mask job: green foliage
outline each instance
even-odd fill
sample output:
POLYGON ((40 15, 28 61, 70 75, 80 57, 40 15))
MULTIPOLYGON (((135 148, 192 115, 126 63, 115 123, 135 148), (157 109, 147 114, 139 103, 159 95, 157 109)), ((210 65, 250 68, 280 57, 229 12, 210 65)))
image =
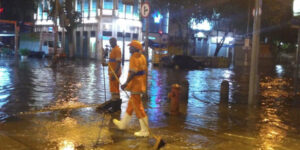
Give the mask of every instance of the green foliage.
POLYGON ((10 54, 11 50, 8 48, 2 48, 1 51, 1 53, 6 55, 10 54))
POLYGON ((285 42, 279 41, 274 41, 273 44, 276 48, 277 51, 274 53, 294 53, 297 48, 296 45, 297 44, 285 42))
POLYGON ((19 51, 20 55, 24 56, 28 56, 30 52, 30 50, 26 48, 21 49, 19 51))

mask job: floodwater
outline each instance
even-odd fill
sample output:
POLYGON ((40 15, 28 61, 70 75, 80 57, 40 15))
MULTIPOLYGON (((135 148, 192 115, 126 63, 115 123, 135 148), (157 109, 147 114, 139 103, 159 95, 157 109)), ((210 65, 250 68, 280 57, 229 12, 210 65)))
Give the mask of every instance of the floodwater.
MULTIPOLYGON (((288 66, 273 63, 261 62, 260 71, 260 94, 254 106, 248 106, 247 99, 249 73, 247 68, 211 68, 200 70, 176 70, 149 66, 148 85, 148 99, 143 102, 149 118, 150 129, 156 136, 160 136, 167 143, 162 149, 168 150, 187 149, 223 149, 295 150, 300 148, 300 98, 297 87, 300 82, 294 78, 294 69, 288 66), (170 102, 167 97, 173 83, 178 83, 182 85, 182 94, 180 102, 180 116, 169 116, 170 102), (229 81, 229 100, 220 100, 220 86, 223 80, 229 81)), ((155 142, 155 138, 137 138, 132 134, 140 128, 137 118, 133 117, 127 130, 119 131, 112 123, 112 118, 119 118, 124 114, 128 100, 125 93, 120 93, 123 100, 122 111, 112 114, 98 113, 95 109, 95 104, 100 104, 110 98, 107 74, 107 67, 102 68, 101 64, 96 61, 67 61, 55 69, 48 67, 48 60, 32 59, 16 61, 8 58, 0 58, 0 150, 42 150, 103 149, 151 149, 155 142)), ((121 82, 126 79, 128 68, 128 63, 124 64, 121 82)))

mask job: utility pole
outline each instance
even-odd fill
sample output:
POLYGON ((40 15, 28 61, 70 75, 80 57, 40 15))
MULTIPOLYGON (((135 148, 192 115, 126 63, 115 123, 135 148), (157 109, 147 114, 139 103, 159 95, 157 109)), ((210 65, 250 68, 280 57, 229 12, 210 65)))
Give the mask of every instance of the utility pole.
POLYGON ((253 27, 252 47, 251 58, 251 60, 250 77, 249 84, 248 103, 251 106, 256 98, 258 91, 258 62, 260 42, 260 28, 261 22, 262 4, 262 0, 255 0, 254 22, 253 27))
MULTIPOLYGON (((126 27, 123 27, 123 41, 122 56, 122 66, 124 66, 125 54, 125 28, 127 27, 125 23, 124 26, 126 27)), ((125 7, 124 14, 124 20, 126 20, 126 14, 127 8, 126 10, 127 5, 124 3, 125 7)))
MULTIPOLYGON (((146 36, 145 41, 145 49, 146 55, 147 63, 149 63, 149 49, 148 51, 149 43, 149 17, 147 17, 146 20, 146 26, 145 33, 146 31, 145 36, 146 36)), ((150 1, 146 0, 147 3, 150 3, 148 2, 150 1)))
POLYGON ((248 66, 249 65, 248 62, 248 53, 250 49, 250 37, 249 30, 250 24, 251 10, 251 6, 250 8, 251 4, 251 0, 247 0, 249 1, 248 6, 248 15, 247 24, 246 37, 244 41, 244 51, 245 53, 244 66, 248 66))
POLYGON ((298 46, 296 52, 296 61, 295 59, 296 66, 295 79, 294 83, 295 83, 294 87, 295 85, 294 89, 295 95, 298 91, 298 84, 297 84, 299 73, 299 58, 300 44, 300 28, 298 28, 298 37, 297 44, 298 46))
POLYGON ((99 0, 97 1, 98 3, 98 11, 97 15, 98 15, 97 36, 96 35, 97 43, 97 49, 96 53, 97 55, 97 59, 101 59, 99 60, 102 61, 104 60, 103 54, 102 39, 102 27, 101 23, 102 15, 102 8, 103 8, 102 6, 103 0, 99 0))
POLYGON ((58 35, 58 24, 57 20, 58 22, 59 8, 59 1, 57 0, 55 2, 55 12, 54 16, 55 14, 54 20, 55 18, 54 25, 54 46, 53 44, 54 50, 54 55, 53 60, 54 58, 54 63, 56 63, 55 61, 57 53, 57 49, 58 35))
POLYGON ((17 23, 15 23, 15 57, 18 58, 19 56, 19 36, 20 26, 17 25, 17 23))

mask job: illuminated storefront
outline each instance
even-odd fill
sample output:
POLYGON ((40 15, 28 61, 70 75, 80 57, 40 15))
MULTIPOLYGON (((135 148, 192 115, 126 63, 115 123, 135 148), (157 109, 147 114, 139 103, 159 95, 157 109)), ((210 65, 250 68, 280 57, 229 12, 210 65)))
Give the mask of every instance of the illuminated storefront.
MULTIPOLYGON (((96 45, 97 40, 96 40, 98 24, 98 16, 102 10, 102 12, 100 33, 98 34, 101 39, 103 39, 103 49, 109 44, 108 39, 115 36, 118 40, 118 44, 122 49, 123 37, 126 45, 133 39, 142 40, 142 24, 140 20, 139 13, 140 0, 134 0, 134 5, 124 5, 121 0, 76 0, 74 9, 82 14, 82 25, 75 30, 73 34, 73 41, 75 42, 75 46, 74 51, 75 57, 94 58, 99 58, 96 52, 100 50, 96 45), (103 5, 103 9, 99 9, 99 3, 103 5)), ((35 30, 37 32, 49 32, 48 27, 54 26, 53 25, 52 21, 48 19, 48 13, 42 10, 46 7, 50 7, 47 0, 44 0, 40 3, 39 3, 36 15, 35 30)), ((125 48, 125 59, 129 59, 129 50, 127 45, 125 48)), ((59 27, 59 31, 60 39, 61 41, 62 33, 62 28, 59 27)), ((68 54, 67 38, 66 40, 66 51, 68 54)), ((62 5, 64 0, 60 0, 62 5)))

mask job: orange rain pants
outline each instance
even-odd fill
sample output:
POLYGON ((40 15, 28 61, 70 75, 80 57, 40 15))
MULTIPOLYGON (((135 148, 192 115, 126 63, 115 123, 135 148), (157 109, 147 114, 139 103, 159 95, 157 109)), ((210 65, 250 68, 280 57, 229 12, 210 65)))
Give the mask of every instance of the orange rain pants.
POLYGON ((119 92, 120 94, 119 83, 117 79, 113 80, 111 80, 111 77, 114 75, 110 75, 110 81, 109 79, 110 88, 110 92, 113 93, 119 94, 119 92))
POLYGON ((146 117, 146 114, 144 110, 143 104, 141 100, 141 95, 139 94, 131 94, 128 104, 126 112, 128 113, 126 114, 132 115, 133 111, 135 111, 137 118, 140 118, 138 119, 146 117))

